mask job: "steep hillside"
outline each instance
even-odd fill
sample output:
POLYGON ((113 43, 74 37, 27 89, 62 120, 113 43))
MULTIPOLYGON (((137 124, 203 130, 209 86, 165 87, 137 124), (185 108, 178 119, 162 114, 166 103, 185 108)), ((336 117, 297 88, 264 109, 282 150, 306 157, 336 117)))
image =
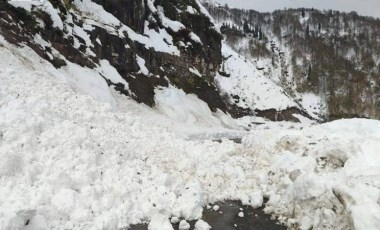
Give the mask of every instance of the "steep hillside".
MULTIPOLYGON (((0 2, 0 33, 9 43, 27 45, 56 68, 69 73, 69 80, 74 88, 82 88, 83 84, 89 81, 75 75, 79 67, 97 71, 97 81, 105 81, 108 85, 140 102, 152 107, 159 105, 156 97, 157 89, 174 87, 188 94, 193 94, 206 103, 212 112, 225 112, 236 118, 248 115, 257 115, 273 120, 299 120, 291 114, 308 115, 285 94, 270 81, 266 82, 269 92, 254 88, 249 89, 256 94, 256 104, 263 104, 260 98, 274 97, 283 98, 286 102, 279 106, 275 103, 260 107, 252 106, 252 103, 244 104, 237 102, 238 95, 232 91, 223 89, 216 79, 220 76, 223 60, 228 57, 222 53, 222 36, 213 23, 213 19, 197 0, 183 1, 150 0, 146 1, 104 1, 76 0, 72 1, 51 0, 42 2, 37 1, 25 2, 0 2)), ((233 79, 241 77, 239 72, 232 72, 228 74, 233 79)), ((84 91, 93 95, 97 93, 85 86, 84 91)), ((99 98, 104 101, 109 99, 99 98)))
POLYGON ((310 113, 326 119, 335 119, 347 117, 359 117, 380 118, 380 100, 379 96, 380 82, 380 21, 369 17, 358 16, 355 12, 345 13, 334 11, 320 11, 313 9, 297 9, 279 10, 272 13, 262 13, 252 10, 233 9, 210 2, 204 2, 205 5, 225 36, 228 44, 254 62, 257 69, 264 75, 276 82, 280 86, 304 108, 310 113))

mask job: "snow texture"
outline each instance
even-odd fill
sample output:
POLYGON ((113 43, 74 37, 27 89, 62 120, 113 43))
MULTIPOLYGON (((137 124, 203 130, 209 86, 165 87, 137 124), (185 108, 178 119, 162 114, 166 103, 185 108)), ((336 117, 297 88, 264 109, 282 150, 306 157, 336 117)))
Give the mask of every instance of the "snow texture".
POLYGON ((282 91, 284 90, 267 78, 261 75, 254 64, 241 56, 234 51, 224 42, 222 48, 222 55, 227 58, 220 70, 230 75, 229 77, 218 75, 216 78, 216 82, 221 92, 228 95, 238 95, 241 100, 236 104, 243 108, 247 108, 263 110, 270 109, 283 110, 288 108, 298 106, 282 91))

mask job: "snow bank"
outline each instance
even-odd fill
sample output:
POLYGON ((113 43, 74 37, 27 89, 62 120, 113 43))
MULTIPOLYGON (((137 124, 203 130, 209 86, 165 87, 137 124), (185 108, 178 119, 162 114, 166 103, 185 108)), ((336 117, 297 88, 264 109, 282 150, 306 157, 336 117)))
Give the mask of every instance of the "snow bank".
POLYGON ((379 186, 380 164, 380 121, 354 119, 352 120, 341 120, 316 126, 301 130, 297 129, 272 129, 252 131, 251 135, 243 139, 244 146, 252 149, 258 164, 270 166, 261 167, 263 175, 268 175, 263 186, 265 195, 270 197, 266 211, 275 213, 284 216, 284 220, 291 226, 303 229, 317 228, 330 229, 374 229, 380 226, 379 209, 380 190, 379 186))

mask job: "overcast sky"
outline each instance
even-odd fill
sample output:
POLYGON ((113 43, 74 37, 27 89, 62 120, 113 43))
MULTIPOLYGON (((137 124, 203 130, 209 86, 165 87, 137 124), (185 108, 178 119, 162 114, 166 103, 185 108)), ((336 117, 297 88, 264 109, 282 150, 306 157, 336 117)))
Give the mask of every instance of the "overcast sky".
POLYGON ((351 11, 355 11, 362 15, 371 16, 380 18, 380 0, 214 0, 217 2, 225 4, 226 2, 230 7, 243 8, 250 8, 259 11, 269 12, 277 9, 290 8, 296 8, 300 7, 322 9, 331 9, 349 12, 351 11))

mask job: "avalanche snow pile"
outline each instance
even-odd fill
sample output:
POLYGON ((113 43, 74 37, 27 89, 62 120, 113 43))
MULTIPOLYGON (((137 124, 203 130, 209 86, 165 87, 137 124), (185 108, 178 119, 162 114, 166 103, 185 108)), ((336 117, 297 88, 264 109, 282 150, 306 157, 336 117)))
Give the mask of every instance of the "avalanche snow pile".
POLYGON ((244 146, 252 151, 251 155, 256 161, 253 167, 257 170, 255 175, 263 175, 261 185, 264 195, 270 198, 264 211, 279 214, 289 227, 294 227, 298 226, 302 229, 377 229, 380 225, 380 122, 372 120, 354 119, 351 120, 342 120, 315 126, 304 129, 272 129, 265 127, 266 129, 252 131, 250 135, 243 139, 244 146))
MULTIPOLYGON (((157 110, 149 109, 132 101, 108 87, 100 72, 117 82, 124 81, 107 61, 101 61, 96 69, 90 69, 68 62, 67 66, 56 69, 29 48, 10 45, 0 38, 0 229, 118 229, 142 222, 148 222, 150 229, 172 229, 168 218, 194 220, 202 218, 203 207, 210 203, 226 199, 236 199, 254 207, 261 207, 264 197, 270 198, 264 210, 275 215, 290 228, 311 229, 374 229, 380 226, 380 122, 369 120, 343 120, 316 126, 287 123, 268 123, 256 127, 245 136, 241 145, 225 139, 220 143, 204 140, 187 140, 180 129, 195 130, 200 126, 205 134, 223 130, 225 136, 238 131, 228 131, 225 126, 238 127, 225 116, 212 114, 205 104, 195 97, 173 87, 156 90, 157 110)), ((262 103, 275 103, 270 97, 282 98, 280 88, 268 88, 272 93, 262 103)), ((243 71, 240 80, 232 83, 237 87, 246 85, 243 71)), ((232 69, 237 67, 232 56, 226 67, 232 69)), ((201 219, 199 225, 207 226, 201 219)))
MULTIPOLYGON (((51 65, 39 57, 29 48, 17 48, 1 40, 0 47, 0 132, 0 205, 0 229, 92 229, 117 229, 141 222, 152 220, 152 226, 160 219, 167 225, 171 215, 189 219, 201 219, 202 209, 207 203, 232 197, 238 199, 246 195, 253 185, 247 184, 243 172, 251 167, 248 160, 236 154, 237 146, 231 141, 224 141, 220 144, 212 141, 187 141, 168 131, 179 124, 166 128, 144 121, 144 114, 134 114, 116 109, 129 107, 125 104, 113 108, 109 102, 96 101, 82 91, 74 92, 64 80, 71 77, 72 72, 57 70, 51 65)), ((85 67, 76 69, 77 77, 95 77, 85 67)), ((112 100, 122 103, 128 99, 111 89, 112 100)))

